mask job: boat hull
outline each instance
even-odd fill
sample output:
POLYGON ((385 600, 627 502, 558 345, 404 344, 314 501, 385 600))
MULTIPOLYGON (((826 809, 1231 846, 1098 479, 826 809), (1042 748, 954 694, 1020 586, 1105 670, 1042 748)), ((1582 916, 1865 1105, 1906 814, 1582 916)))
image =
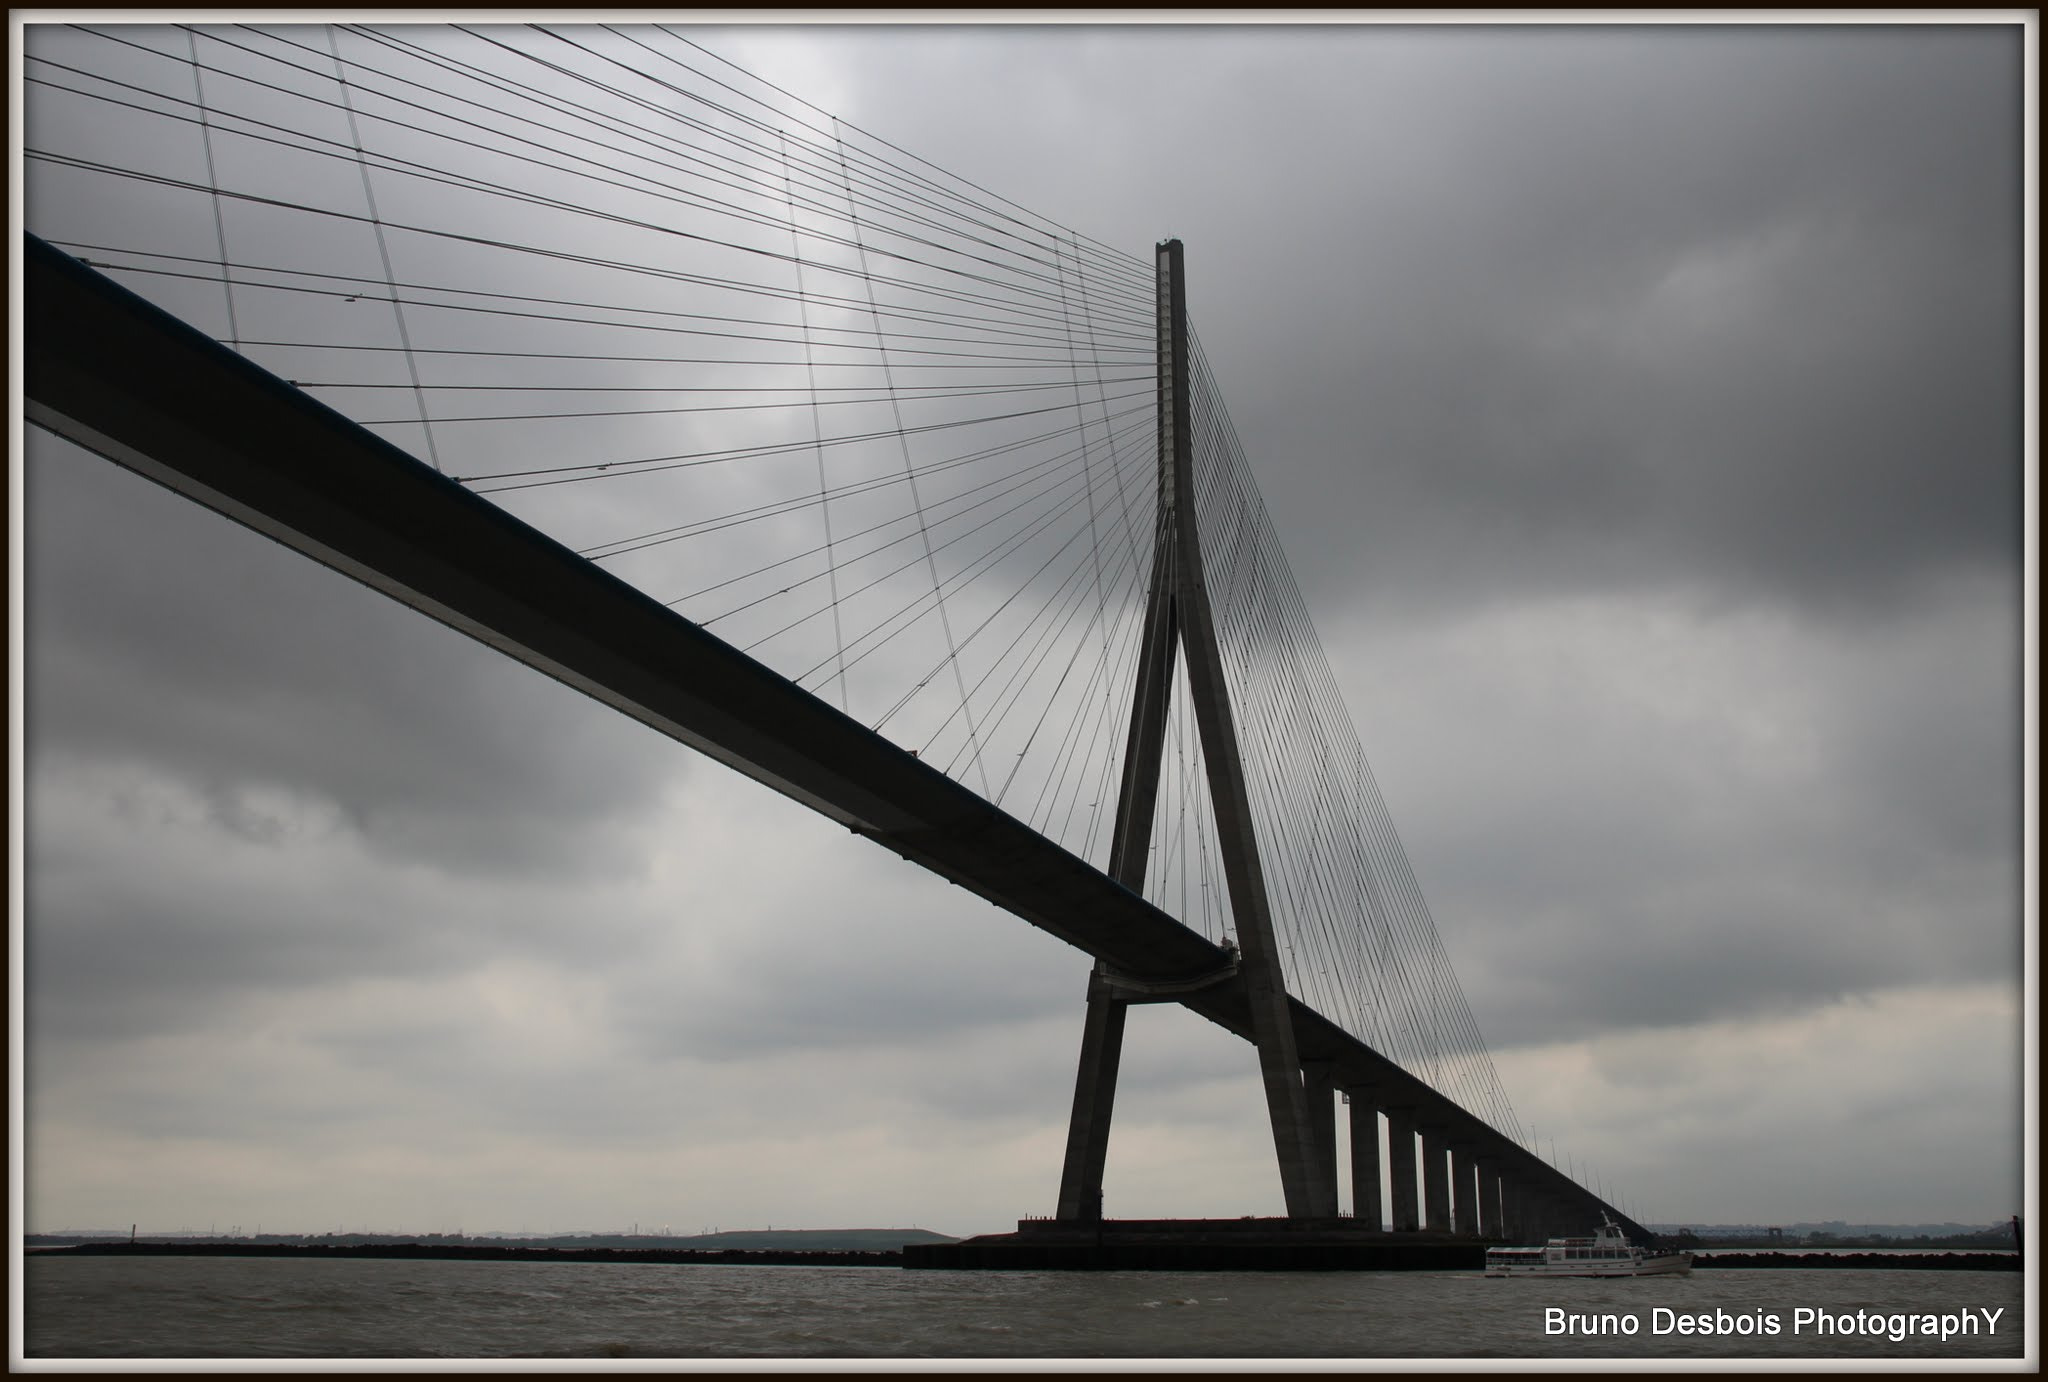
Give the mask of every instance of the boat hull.
POLYGON ((1690 1274, 1693 1265, 1690 1253, 1611 1262, 1546 1262, 1508 1264, 1488 1263, 1484 1274, 1490 1277, 1553 1277, 1603 1278, 1690 1274))

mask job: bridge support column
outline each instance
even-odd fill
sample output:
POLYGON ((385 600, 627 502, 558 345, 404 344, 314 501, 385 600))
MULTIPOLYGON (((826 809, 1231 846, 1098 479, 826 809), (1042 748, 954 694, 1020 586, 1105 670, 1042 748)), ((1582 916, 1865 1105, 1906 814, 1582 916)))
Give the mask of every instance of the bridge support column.
POLYGON ((1082 1045, 1056 1216, 1063 1221, 1098 1222, 1102 1216, 1102 1187, 1127 1006, 1114 996, 1099 963, 1090 975, 1082 1045))
POLYGON ((1313 1146, 1318 1162, 1318 1177, 1329 1189, 1329 1217, 1337 1215, 1336 1099, 1335 1068, 1331 1061, 1310 1061, 1303 1064, 1303 1076, 1313 1146))
POLYGON ((1448 1190, 1449 1184, 1445 1156, 1447 1150, 1441 1129, 1427 1127, 1423 1132, 1422 1143, 1423 1157, 1424 1227, 1432 1231, 1449 1232, 1450 1226, 1448 1190))
POLYGON ((1349 1091, 1350 1154, 1353 1218, 1370 1230, 1380 1230, 1383 1220, 1380 1177, 1380 1139, 1378 1111, 1371 1097, 1364 1091, 1349 1091))
POLYGON ((1449 1148, 1452 1186, 1452 1231, 1463 1236, 1477 1235, 1478 1211, 1475 1168, 1470 1144, 1454 1143, 1449 1148))
POLYGON ((1502 1184, 1497 1159, 1482 1152, 1473 1159, 1478 1187, 1475 1203, 1474 1232, 1482 1237, 1501 1238, 1501 1200, 1502 1184))
POLYGON ((1397 1232, 1415 1232, 1419 1226, 1417 1191, 1415 1126, 1411 1110, 1390 1108, 1386 1111, 1389 1133, 1387 1162, 1389 1170, 1390 1212, 1393 1230, 1397 1232))

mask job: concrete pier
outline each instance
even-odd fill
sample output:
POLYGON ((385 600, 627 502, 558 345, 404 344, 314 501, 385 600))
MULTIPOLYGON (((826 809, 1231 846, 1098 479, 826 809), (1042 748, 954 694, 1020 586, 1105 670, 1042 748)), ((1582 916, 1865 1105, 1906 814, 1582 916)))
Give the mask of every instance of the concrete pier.
POLYGON ((1502 1237, 1502 1185, 1497 1161, 1493 1158, 1478 1154, 1474 1159, 1478 1190, 1475 1205, 1474 1232, 1484 1236, 1502 1237))
POLYGON ((1380 1139, 1378 1109, 1362 1092, 1352 1091, 1350 1095, 1350 1155, 1354 1222, 1364 1229, 1380 1230, 1383 1218, 1380 1172, 1380 1139))
POLYGON ((1395 1232, 1415 1232, 1420 1226, 1417 1195, 1415 1129, 1412 1110, 1389 1108, 1386 1112, 1389 1128, 1388 1157, 1391 1225, 1395 1232))
POLYGON ((1339 1211, 1337 1199, 1338 1169, 1336 1150, 1336 1111, 1337 1091, 1334 1061, 1304 1061, 1302 1071, 1307 1101, 1312 1144, 1318 1164, 1319 1183, 1328 1189, 1326 1211, 1334 1217, 1339 1211))
POLYGON ((951 1244, 914 1244, 904 1247, 904 1266, 914 1269, 955 1270, 1424 1271, 1483 1270, 1486 1242, 1442 1234, 1381 1232, 1350 1219, 1247 1218, 1220 1220, 1106 1220, 1090 1226, 1050 1220, 1025 1220, 1013 1234, 987 1235, 951 1244))
POLYGON ((1470 1144, 1453 1143, 1450 1148, 1451 1183, 1453 1204, 1452 1225, 1455 1233, 1465 1236, 1474 1236, 1477 1232, 1477 1182, 1470 1144))
POLYGON ((1421 1141, 1423 1159, 1424 1229, 1437 1232, 1450 1232, 1449 1186, 1444 1135, 1439 1128, 1425 1128, 1421 1141))

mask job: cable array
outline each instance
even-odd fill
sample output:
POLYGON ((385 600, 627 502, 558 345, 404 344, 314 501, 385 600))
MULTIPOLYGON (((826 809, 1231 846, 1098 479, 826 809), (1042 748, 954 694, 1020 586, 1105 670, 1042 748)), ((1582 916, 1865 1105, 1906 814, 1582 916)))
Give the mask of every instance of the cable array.
MULTIPOLYGON (((31 228, 665 602, 1090 861, 1106 861, 1159 518, 1153 268, 945 171, 734 66, 668 25, 36 25, 26 60, 31 228)), ((1506 1132, 1515 1125, 1339 696, 1200 350, 1193 379, 1197 514, 1290 991, 1506 1132)), ((1145 895, 1212 939, 1231 930, 1214 820, 1182 660, 1172 699, 1145 895)))
POLYGON ((661 26, 78 26, 41 28, 26 63, 36 135, 27 151, 39 232, 592 558, 961 780, 1093 856, 1097 763, 1120 747, 1131 633, 1149 555, 1153 413, 1149 267, 809 107, 661 26))
POLYGON ((1197 338, 1191 342, 1190 392, 1196 511, 1225 680, 1238 721, 1241 751, 1288 990, 1506 1134, 1520 1138, 1512 1110, 1406 857, 1197 338))

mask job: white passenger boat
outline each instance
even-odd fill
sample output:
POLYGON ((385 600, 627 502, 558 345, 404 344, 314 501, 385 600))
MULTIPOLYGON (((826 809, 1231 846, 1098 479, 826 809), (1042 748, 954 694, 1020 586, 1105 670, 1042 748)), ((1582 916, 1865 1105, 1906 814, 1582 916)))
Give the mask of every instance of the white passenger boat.
POLYGON ((1485 1268, 1486 1276, 1614 1277, 1690 1273, 1694 1255, 1689 1252, 1659 1252, 1629 1243, 1618 1226, 1603 1214, 1603 1224, 1592 1237, 1552 1237, 1544 1247, 1497 1247, 1488 1249, 1485 1268))

